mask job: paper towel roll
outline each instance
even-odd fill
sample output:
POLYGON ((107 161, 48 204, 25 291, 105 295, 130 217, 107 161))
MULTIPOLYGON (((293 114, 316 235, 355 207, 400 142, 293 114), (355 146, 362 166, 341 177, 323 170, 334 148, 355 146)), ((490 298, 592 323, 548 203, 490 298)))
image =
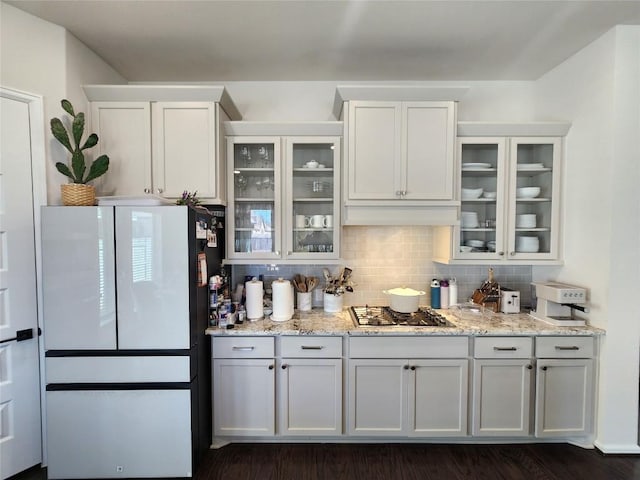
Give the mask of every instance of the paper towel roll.
POLYGON ((279 278, 278 280, 272 282, 272 289, 273 309, 272 320, 277 321, 283 321, 290 320, 292 317, 294 312, 293 289, 290 281, 279 278))
POLYGON ((246 308, 247 318, 251 320, 261 319, 264 315, 263 306, 263 282, 254 278, 250 281, 246 282, 245 286, 246 292, 246 308))

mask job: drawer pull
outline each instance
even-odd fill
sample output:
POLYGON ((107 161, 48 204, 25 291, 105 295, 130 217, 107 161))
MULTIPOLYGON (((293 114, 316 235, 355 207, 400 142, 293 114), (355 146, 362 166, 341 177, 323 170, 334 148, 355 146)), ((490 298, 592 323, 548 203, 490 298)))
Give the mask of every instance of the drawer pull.
POLYGON ((322 350, 323 348, 323 346, 312 346, 302 345, 301 348, 303 350, 322 350))
POLYGON ((556 350, 567 351, 576 351, 580 349, 578 346, 557 346, 556 344, 555 348, 556 350))
POLYGON ((527 367, 526 368, 529 370, 530 370, 534 367, 530 364, 529 364, 525 366, 527 367))
POLYGON ((493 347, 494 351, 516 351, 517 349, 517 347, 497 347, 495 346, 493 347))
POLYGON ((255 347, 253 346, 234 346, 233 345, 232 350, 237 351, 251 351, 255 349, 255 347))

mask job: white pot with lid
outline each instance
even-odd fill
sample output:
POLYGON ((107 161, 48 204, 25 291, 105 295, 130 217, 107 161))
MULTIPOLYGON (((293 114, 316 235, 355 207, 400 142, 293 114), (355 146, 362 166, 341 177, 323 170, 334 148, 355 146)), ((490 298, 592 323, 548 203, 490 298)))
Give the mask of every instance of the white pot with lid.
POLYGON ((419 301, 421 296, 427 293, 424 291, 418 291, 410 288, 402 287, 382 291, 390 297, 390 308, 396 312, 405 313, 412 313, 417 311, 419 307, 419 301))

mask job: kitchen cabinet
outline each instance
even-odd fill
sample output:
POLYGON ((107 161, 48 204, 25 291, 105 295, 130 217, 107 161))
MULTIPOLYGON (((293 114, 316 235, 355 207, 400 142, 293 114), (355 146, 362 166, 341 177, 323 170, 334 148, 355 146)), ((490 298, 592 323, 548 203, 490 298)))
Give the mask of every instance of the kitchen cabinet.
MULTIPOLYGON (((244 133, 227 136, 227 154, 229 171, 234 173, 228 177, 229 202, 228 235, 227 255, 230 263, 249 263, 259 260, 305 263, 324 262, 339 259, 340 221, 339 187, 340 183, 340 136, 311 135, 314 131, 313 125, 274 127, 268 124, 237 125, 245 122, 228 122, 227 133, 244 133), (254 134, 265 131, 295 133, 299 134, 262 136, 254 134)), ((332 121, 330 125, 320 125, 317 131, 339 131, 342 125, 332 121)))
POLYGON ((384 338, 352 337, 350 341, 349 380, 349 434, 356 436, 407 436, 424 437, 465 436, 467 432, 468 358, 468 337, 388 337, 384 338))
POLYGON ((466 89, 450 89, 403 86, 341 86, 337 89, 334 110, 337 118, 344 118, 345 158, 343 192, 344 202, 343 221, 344 225, 452 225, 457 217, 457 202, 454 197, 455 137, 457 101, 466 89))
POLYGON ((453 200, 454 141, 455 137, 455 102, 399 102, 377 101, 351 101, 348 106, 348 156, 346 180, 347 188, 345 199, 348 203, 352 200, 453 200))
POLYGON ((536 410, 535 433, 536 437, 578 437, 592 434, 592 426, 594 398, 594 363, 595 340, 591 337, 538 337, 536 341, 537 370, 536 375, 536 410))
POLYGON ((180 198, 184 191, 197 192, 199 198, 205 203, 224 203, 226 199, 226 163, 224 159, 224 147, 222 123, 231 118, 237 119, 240 115, 222 87, 173 87, 85 86, 85 91, 91 102, 91 129, 97 133, 100 139, 96 154, 107 154, 110 158, 110 166, 108 174, 96 181, 97 190, 103 195, 134 196, 152 194, 170 198, 180 198))
POLYGON ((278 422, 280 435, 305 435, 326 436, 342 434, 342 337, 303 336, 281 337, 281 358, 279 375, 278 422))
POLYGON ((472 436, 524 437, 530 435, 530 412, 533 374, 533 342, 531 337, 478 337, 474 342, 472 409, 472 436))
POLYGON ((212 337, 213 411, 213 428, 214 436, 269 436, 275 434, 275 374, 274 337, 212 337))
MULTIPOLYGON (((435 256, 438 262, 475 264, 490 262, 505 262, 525 264, 561 264, 560 239, 560 196, 562 153, 562 135, 569 129, 566 124, 552 125, 542 131, 555 132, 558 136, 459 136, 457 145, 458 193, 461 203, 460 224, 452 227, 437 227, 435 237, 435 256)), ((464 124, 459 130, 459 134, 487 132, 485 123, 482 129, 474 125, 464 124)), ((501 132, 497 126, 493 131, 501 132)))

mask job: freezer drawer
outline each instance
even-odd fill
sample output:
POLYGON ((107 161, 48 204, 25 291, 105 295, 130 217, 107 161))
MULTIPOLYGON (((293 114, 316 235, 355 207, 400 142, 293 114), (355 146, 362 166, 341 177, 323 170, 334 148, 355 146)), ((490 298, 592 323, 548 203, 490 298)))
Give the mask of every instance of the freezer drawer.
POLYGON ((177 390, 101 390, 79 391, 47 391, 47 439, 48 479, 164 477, 192 477, 191 404, 189 389, 177 390))
POLYGON ((46 357, 45 362, 46 370, 46 380, 48 384, 57 383, 126 383, 149 382, 191 382, 190 356, 106 356, 104 357, 46 357))

